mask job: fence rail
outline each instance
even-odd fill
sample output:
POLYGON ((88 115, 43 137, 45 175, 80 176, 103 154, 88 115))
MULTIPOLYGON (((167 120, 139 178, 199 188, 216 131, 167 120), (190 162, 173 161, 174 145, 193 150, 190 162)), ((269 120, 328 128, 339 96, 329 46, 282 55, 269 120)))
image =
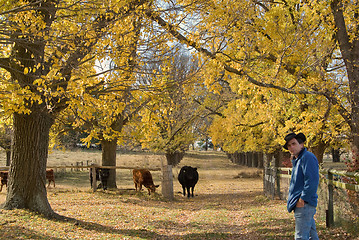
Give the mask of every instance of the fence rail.
MULTIPOLYGON (((137 167, 119 166, 110 166, 92 165, 70 165, 72 166, 66 165, 62 165, 64 166, 48 166, 45 168, 50 169, 88 169, 92 168, 94 166, 99 168, 114 169, 130 169, 143 168, 145 167, 137 167)), ((10 167, 6 166, 0 166, 0 171, 8 171, 10 167)), ((146 168, 147 169, 151 171, 159 171, 163 168, 146 168)))
MULTIPOLYGON (((353 172, 340 171, 333 169, 321 169, 320 172, 320 181, 326 183, 328 186, 328 203, 326 213, 326 219, 327 227, 332 227, 334 224, 334 200, 333 196, 334 190, 334 186, 342 189, 354 191, 359 193, 359 185, 350 183, 342 182, 343 177, 354 180, 354 178, 358 184, 359 180, 359 173, 353 172)), ((285 179, 290 180, 292 168, 284 168, 266 167, 264 173, 263 179, 264 183, 264 191, 267 196, 271 196, 273 198, 278 197, 281 199, 286 198, 286 194, 281 191, 281 179, 285 179)))

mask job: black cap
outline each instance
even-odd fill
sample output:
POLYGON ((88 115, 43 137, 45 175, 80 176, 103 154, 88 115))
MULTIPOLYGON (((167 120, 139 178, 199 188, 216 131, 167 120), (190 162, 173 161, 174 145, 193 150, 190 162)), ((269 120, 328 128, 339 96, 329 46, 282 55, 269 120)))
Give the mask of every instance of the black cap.
POLYGON ((287 134, 285 138, 284 138, 286 142, 283 146, 284 149, 288 150, 287 145, 288 143, 291 139, 296 138, 297 140, 300 139, 301 141, 301 143, 306 141, 306 138, 304 134, 302 133, 294 134, 296 133, 289 133, 288 136, 287 134))

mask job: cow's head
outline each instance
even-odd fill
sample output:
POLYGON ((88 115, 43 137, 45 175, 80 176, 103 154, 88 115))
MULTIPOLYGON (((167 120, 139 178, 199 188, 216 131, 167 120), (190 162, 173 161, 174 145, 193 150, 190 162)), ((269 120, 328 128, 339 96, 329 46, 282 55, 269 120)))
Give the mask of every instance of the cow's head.
POLYGON ((102 179, 107 179, 109 177, 110 173, 110 169, 102 168, 101 168, 99 172, 100 175, 102 179))
POLYGON ((185 166, 183 167, 182 167, 180 171, 184 174, 185 178, 190 180, 194 179, 197 174, 196 171, 197 173, 197 168, 194 168, 190 166, 185 166))
POLYGON ((157 187, 158 189, 159 185, 155 185, 153 184, 147 187, 149 192, 149 195, 152 193, 150 192, 155 193, 157 187))
POLYGON ((0 174, 0 178, 5 179, 7 179, 8 175, 8 172, 6 171, 1 171, 0 174))

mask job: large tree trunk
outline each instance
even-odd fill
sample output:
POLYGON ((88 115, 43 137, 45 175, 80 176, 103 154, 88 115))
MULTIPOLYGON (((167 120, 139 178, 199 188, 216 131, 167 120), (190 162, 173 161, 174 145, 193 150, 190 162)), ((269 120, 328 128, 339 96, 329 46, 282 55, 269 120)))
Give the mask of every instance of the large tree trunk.
POLYGON ((327 146, 323 141, 319 141, 317 145, 312 147, 310 148, 312 149, 310 149, 317 158, 318 162, 318 164, 321 164, 323 161, 324 153, 327 147, 327 146))
POLYGON ((14 143, 13 154, 10 169, 10 173, 7 196, 4 208, 9 209, 23 208, 40 213, 48 217, 52 217, 56 216, 49 203, 47 198, 45 174, 48 154, 49 135, 49 131, 54 121, 49 114, 37 111, 27 114, 14 114, 14 143))
MULTIPOLYGON (((359 123, 359 38, 352 39, 351 40, 347 30, 347 24, 344 15, 345 6, 342 1, 338 0, 332 0, 331 5, 332 11, 337 32, 335 36, 338 41, 340 49, 345 65, 347 73, 349 84, 350 93, 349 96, 349 100, 351 107, 351 114, 342 114, 343 118, 346 120, 350 127, 352 136, 351 137, 352 152, 358 168, 359 168, 359 123)), ((355 21, 359 20, 358 14, 352 12, 355 21)), ((359 33, 357 28, 353 30, 359 33)))
MULTIPOLYGON (((109 141, 105 140, 103 140, 101 141, 102 149, 102 165, 105 166, 116 166, 116 157, 117 141, 115 140, 109 141)), ((116 169, 110 169, 110 173, 108 181, 108 187, 111 188, 117 188, 116 181, 116 169)))
POLYGON ((351 144, 352 157, 351 161, 347 163, 347 170, 351 172, 359 172, 359 133, 355 133, 355 136, 351 137, 353 138, 353 140, 351 144))
POLYGON ((186 152, 181 152, 175 151, 177 152, 168 152, 164 155, 166 155, 167 164, 170 165, 174 166, 178 165, 183 158, 185 153, 186 152))
MULTIPOLYGON (((352 157, 351 161, 347 163, 347 170, 351 172, 359 172, 359 38, 350 39, 347 29, 347 25, 345 21, 344 14, 345 6, 341 0, 333 0, 331 4, 335 25, 337 29, 336 35, 335 35, 338 41, 340 49, 346 68, 350 90, 349 99, 351 107, 351 114, 342 114, 342 115, 349 125, 351 130, 351 145, 352 157)), ((359 215, 359 193, 352 191, 348 191, 349 202, 353 208, 353 212, 359 215)), ((357 13, 353 13, 354 21, 358 21, 359 18, 357 13)), ((354 28, 353 31, 356 31, 354 36, 358 36, 358 28, 354 28)), ((354 179, 348 182, 356 184, 354 179)))

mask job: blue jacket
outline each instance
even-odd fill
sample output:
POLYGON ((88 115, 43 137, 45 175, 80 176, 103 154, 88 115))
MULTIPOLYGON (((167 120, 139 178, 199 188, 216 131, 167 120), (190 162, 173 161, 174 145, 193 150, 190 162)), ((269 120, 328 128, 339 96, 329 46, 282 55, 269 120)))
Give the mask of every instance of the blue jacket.
POLYGON ((308 151, 305 147, 299 154, 298 158, 292 160, 292 165, 293 165, 289 190, 287 204, 287 209, 289 213, 295 208, 297 201, 301 198, 308 204, 315 207, 317 206, 317 198, 318 200, 317 190, 319 182, 319 168, 318 161, 314 154, 308 151))

